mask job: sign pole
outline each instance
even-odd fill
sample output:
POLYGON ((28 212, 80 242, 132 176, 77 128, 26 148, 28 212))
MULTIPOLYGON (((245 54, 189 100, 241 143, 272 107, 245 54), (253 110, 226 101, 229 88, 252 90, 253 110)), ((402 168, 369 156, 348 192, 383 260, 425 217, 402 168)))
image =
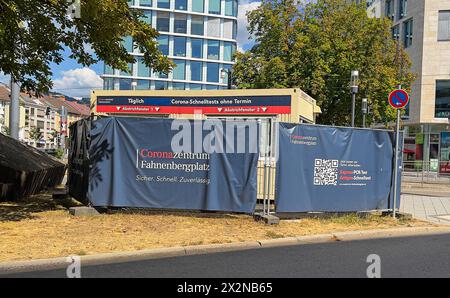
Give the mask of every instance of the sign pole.
POLYGON ((395 220, 396 216, 396 197, 398 189, 398 159, 399 155, 398 153, 399 147, 400 127, 400 122, 401 110, 397 108, 397 114, 396 133, 395 152, 395 156, 394 161, 395 159, 394 166, 394 188, 393 193, 394 191, 393 200, 393 217, 395 220))
POLYGON ((409 101, 409 94, 401 89, 402 85, 398 85, 398 89, 391 92, 389 96, 389 104, 396 110, 397 114, 395 145, 394 169, 393 200, 393 218, 396 218, 396 197, 398 190, 398 179, 399 165, 398 167, 399 159, 399 151, 400 147, 399 145, 400 131, 401 109, 406 107, 409 101))

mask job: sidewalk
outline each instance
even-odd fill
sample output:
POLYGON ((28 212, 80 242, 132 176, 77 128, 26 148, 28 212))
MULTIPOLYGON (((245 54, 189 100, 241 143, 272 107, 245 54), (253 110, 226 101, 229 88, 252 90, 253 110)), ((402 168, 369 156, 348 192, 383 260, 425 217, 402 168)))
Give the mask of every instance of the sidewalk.
POLYGON ((402 194, 402 197, 399 211, 412 214, 414 218, 429 221, 434 223, 450 225, 450 197, 445 197, 429 196, 418 194, 402 194))

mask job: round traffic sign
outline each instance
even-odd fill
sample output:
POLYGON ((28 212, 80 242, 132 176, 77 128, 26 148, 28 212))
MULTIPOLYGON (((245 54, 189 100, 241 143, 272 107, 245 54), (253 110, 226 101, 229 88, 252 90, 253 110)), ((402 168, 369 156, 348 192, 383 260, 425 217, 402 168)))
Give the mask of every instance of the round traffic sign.
POLYGON ((392 91, 389 96, 389 103, 393 108, 398 109, 404 108, 408 103, 409 101, 409 96, 407 92, 403 90, 399 89, 392 91))

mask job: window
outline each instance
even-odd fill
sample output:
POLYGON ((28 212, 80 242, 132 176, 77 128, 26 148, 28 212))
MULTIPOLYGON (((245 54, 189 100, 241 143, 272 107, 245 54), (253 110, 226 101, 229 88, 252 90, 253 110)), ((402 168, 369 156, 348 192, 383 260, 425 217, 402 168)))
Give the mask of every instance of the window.
POLYGON ((122 90, 131 90, 131 81, 133 80, 129 79, 120 79, 119 82, 119 89, 122 90))
POLYGON ((392 39, 397 40, 401 39, 400 38, 400 32, 399 28, 400 29, 399 25, 395 25, 397 26, 392 27, 391 31, 392 37, 392 39))
POLYGON ((413 37, 413 20, 411 19, 409 20, 404 22, 404 47, 407 48, 411 46, 412 45, 413 37))
POLYGON ((114 73, 114 69, 110 66, 106 64, 104 64, 104 74, 113 75, 114 73))
POLYGON ((408 6, 407 4, 408 0, 397 0, 399 1, 398 14, 398 19, 402 19, 402 18, 407 16, 407 10, 408 6))
POLYGON ((208 45, 207 58, 210 59, 215 60, 219 60, 220 48, 220 42, 215 40, 210 40, 208 41, 208 45))
POLYGON ((207 82, 219 82, 219 64, 217 63, 207 63, 207 82))
POLYGON ((204 0, 192 0, 192 11, 194 12, 198 12, 203 13, 204 11, 204 0))
POLYGON ((218 86, 216 85, 206 85, 206 90, 218 90, 218 86))
POLYGON ((152 0, 140 0, 140 6, 151 7, 152 7, 152 0))
POLYGON ((168 12, 158 11, 157 16, 157 29, 158 31, 162 31, 169 32, 169 25, 170 21, 169 14, 168 12))
POLYGON ((225 15, 228 16, 236 16, 234 15, 235 11, 234 6, 236 3, 236 1, 234 0, 225 0, 225 15))
POLYGON ((393 0, 386 0, 385 9, 385 13, 386 17, 390 18, 392 21, 394 18, 394 4, 393 0))
POLYGON ((114 90, 114 79, 110 78, 104 78, 103 81, 103 89, 106 90, 114 90))
POLYGON ((161 35, 157 38, 158 46, 159 50, 161 51, 163 55, 169 55, 169 37, 166 35, 161 35))
POLYGON ((187 0, 175 0, 175 9, 180 10, 187 10, 187 0))
POLYGON ((133 52, 133 46, 132 37, 130 36, 128 36, 123 38, 122 44, 128 52, 133 52))
POLYGON ((450 41, 450 11, 439 11, 438 30, 438 41, 450 41))
POLYGON ((162 8, 169 9, 170 7, 170 0, 158 0, 157 2, 157 6, 158 8, 162 8))
POLYGON ((136 90, 150 90, 150 81, 146 80, 137 80, 137 83, 136 90))
POLYGON ((220 19, 218 18, 208 18, 207 35, 207 36, 212 37, 220 37, 220 19))
POLYGON ((182 14, 176 13, 174 17, 174 32, 177 33, 181 33, 185 34, 187 31, 187 18, 186 14, 182 14))
POLYGON ((192 16, 191 21, 191 34, 196 35, 201 35, 201 37, 204 33, 204 18, 201 16, 192 16))
POLYGON ((141 19, 142 20, 146 23, 150 25, 151 25, 152 21, 152 11, 148 10, 143 10, 142 12, 143 16, 142 14, 141 19))
POLYGON ((438 118, 450 118, 450 80, 437 80, 436 83, 436 88, 435 111, 435 117, 438 118))
POLYGON ((39 121, 38 119, 37 124, 37 128, 42 129, 44 129, 44 124, 45 126, 44 121, 39 121))
POLYGON ((173 62, 177 65, 173 68, 172 73, 173 71, 173 79, 176 80, 185 80, 185 60, 173 60, 173 62))
POLYGON ((191 61, 190 64, 191 77, 190 80, 193 81, 202 81, 203 71, 203 63, 201 62, 195 61, 191 61))
POLYGON ((224 20, 224 28, 223 37, 225 38, 232 39, 233 37, 233 20, 224 20))
POLYGON ((168 83, 165 81, 155 81, 155 90, 167 90, 168 88, 168 83))
POLYGON ((224 38, 233 39, 235 39, 236 35, 236 21, 232 20, 224 20, 224 24, 223 35, 224 38))
POLYGON ((140 56, 137 60, 137 75, 140 77, 149 77, 150 75, 150 68, 146 66, 145 62, 144 64, 144 59, 141 57, 140 56))
POLYGON ((203 39, 191 38, 191 57, 196 58, 203 58, 203 39))
POLYGON ((236 47, 234 43, 228 42, 224 42, 224 47, 223 60, 228 61, 232 61, 234 52, 236 47))
POLYGON ((212 14, 216 14, 220 15, 221 13, 221 0, 209 0, 209 13, 212 14))
POLYGON ((200 84, 189 84, 190 91, 191 90, 202 90, 202 85, 200 84))
POLYGON ((174 56, 186 57, 186 38, 184 37, 175 37, 173 38, 174 42, 174 56))
POLYGON ((185 90, 185 83, 175 82, 173 82, 172 85, 172 90, 185 90))
POLYGON ((224 26, 223 33, 223 37, 225 38, 232 39, 236 39, 237 31, 237 22, 234 20, 224 20, 224 23, 223 28, 224 26))

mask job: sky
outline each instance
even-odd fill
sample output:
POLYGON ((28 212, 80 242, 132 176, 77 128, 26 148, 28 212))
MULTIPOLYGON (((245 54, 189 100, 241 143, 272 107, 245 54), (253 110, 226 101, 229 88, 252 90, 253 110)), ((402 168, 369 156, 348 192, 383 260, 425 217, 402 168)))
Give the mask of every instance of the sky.
MULTIPOLYGON (((59 65, 52 63, 50 66, 53 74, 52 78, 54 86, 52 90, 67 95, 75 97, 89 97, 91 89, 102 89, 102 80, 100 77, 103 71, 103 63, 98 63, 88 67, 84 67, 68 57, 70 53, 67 49, 63 55, 65 60, 59 65)), ((253 44, 253 42, 250 38, 246 29, 247 25, 246 13, 257 8, 260 4, 259 0, 239 0, 238 17, 238 29, 237 38, 238 50, 243 51, 250 49, 253 44)), ((9 83, 9 77, 1 73, 0 74, 0 82, 9 83)))

